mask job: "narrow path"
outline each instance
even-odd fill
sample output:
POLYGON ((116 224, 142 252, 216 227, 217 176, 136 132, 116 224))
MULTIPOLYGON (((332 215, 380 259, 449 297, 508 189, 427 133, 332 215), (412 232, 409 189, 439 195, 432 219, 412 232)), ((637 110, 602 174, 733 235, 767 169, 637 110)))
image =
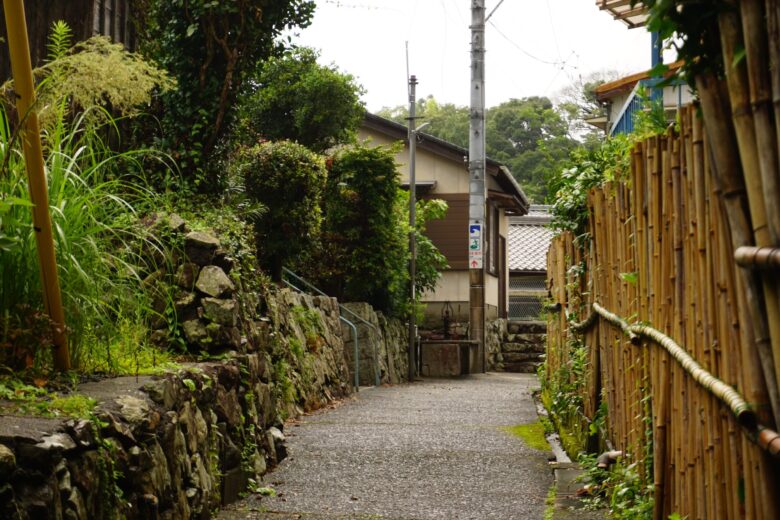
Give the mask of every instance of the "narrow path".
POLYGON ((427 380, 413 384, 362 390, 356 398, 335 409, 307 416, 299 425, 287 427, 289 457, 273 472, 265 476, 265 485, 271 485, 278 493, 276 497, 251 496, 220 513, 219 519, 391 519, 395 520, 424 519, 541 519, 551 478, 547 465, 547 453, 528 448, 522 440, 503 431, 501 427, 534 422, 537 418, 530 392, 539 384, 532 375, 491 373, 450 380, 427 380))

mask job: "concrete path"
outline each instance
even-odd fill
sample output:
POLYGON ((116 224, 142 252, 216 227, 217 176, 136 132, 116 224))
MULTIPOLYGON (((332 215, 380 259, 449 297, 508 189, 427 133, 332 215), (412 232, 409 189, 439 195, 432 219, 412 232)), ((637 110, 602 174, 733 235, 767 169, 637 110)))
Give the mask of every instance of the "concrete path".
POLYGON ((287 427, 289 457, 273 472, 266 475, 264 484, 277 490, 277 497, 252 496, 220 513, 220 519, 301 519, 321 520, 344 519, 447 519, 541 519, 552 478, 547 465, 547 453, 528 448, 522 440, 503 431, 501 427, 528 423, 538 420, 530 393, 539 383, 532 375, 491 373, 450 380, 427 380, 413 384, 362 390, 357 397, 336 408, 305 417, 301 423, 287 427))

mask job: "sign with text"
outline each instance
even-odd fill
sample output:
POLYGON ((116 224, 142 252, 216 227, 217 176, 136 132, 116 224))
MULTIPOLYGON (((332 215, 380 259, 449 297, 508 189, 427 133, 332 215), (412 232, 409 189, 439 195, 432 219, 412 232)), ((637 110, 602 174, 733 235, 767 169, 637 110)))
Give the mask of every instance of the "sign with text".
POLYGON ((479 269, 483 267, 483 252, 482 229, 482 223, 469 224, 469 236, 468 240, 469 246, 469 268, 474 269, 479 269))

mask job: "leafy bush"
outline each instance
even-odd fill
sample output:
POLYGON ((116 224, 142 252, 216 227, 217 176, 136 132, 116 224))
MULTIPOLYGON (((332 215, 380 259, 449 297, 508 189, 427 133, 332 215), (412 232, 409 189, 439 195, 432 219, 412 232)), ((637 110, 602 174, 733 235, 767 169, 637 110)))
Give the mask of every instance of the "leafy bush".
POLYGON ((618 135, 607 140, 599 147, 591 150, 584 148, 576 149, 571 156, 572 166, 564 170, 550 182, 550 192, 555 194, 552 210, 554 227, 560 230, 571 230, 578 236, 585 232, 588 219, 587 204, 587 194, 590 189, 601 185, 606 181, 624 178, 630 170, 630 152, 633 142, 628 136, 618 135))
POLYGON ((266 142, 240 151, 234 165, 234 173, 245 182, 247 196, 267 207, 267 213, 254 221, 258 244, 258 258, 276 281, 281 280, 281 272, 284 262, 298 255, 311 245, 319 232, 322 219, 320 205, 321 196, 326 182, 326 172, 323 158, 300 145, 288 141, 266 142))
MULTIPOLYGON (((408 272, 409 252, 408 193, 401 189, 395 162, 395 148, 359 146, 342 149, 331 158, 327 186, 323 200, 324 220, 321 238, 315 251, 302 266, 305 273, 329 293, 344 301, 366 301, 379 310, 399 316, 408 314, 409 277, 408 272)), ((418 271, 417 282, 418 294, 435 286, 440 270, 446 267, 446 261, 429 239, 422 234, 426 219, 443 218, 447 205, 441 201, 420 201, 418 205, 418 271)))
MULTIPOLYGON (((96 110, 97 107, 107 107, 114 115, 129 116, 138 114, 141 108, 149 105, 155 92, 171 90, 176 84, 166 73, 143 59, 140 55, 127 52, 121 44, 113 44, 108 37, 96 36, 71 46, 72 32, 65 22, 59 21, 52 24, 47 62, 33 71, 37 84, 37 108, 43 129, 58 123, 61 111, 68 111, 71 116, 81 114, 89 122, 105 123, 108 119, 106 110, 96 110)), ((14 104, 13 81, 9 80, 2 87, 8 107, 14 104)))
POLYGON ((249 144, 265 139, 274 140, 285 139, 295 141, 317 152, 322 152, 335 145, 353 140, 365 112, 359 96, 364 92, 351 75, 340 72, 335 66, 322 66, 317 63, 318 54, 313 49, 299 48, 280 57, 270 59, 262 65, 258 74, 252 78, 252 92, 240 103, 239 118, 236 133, 238 139, 249 144))

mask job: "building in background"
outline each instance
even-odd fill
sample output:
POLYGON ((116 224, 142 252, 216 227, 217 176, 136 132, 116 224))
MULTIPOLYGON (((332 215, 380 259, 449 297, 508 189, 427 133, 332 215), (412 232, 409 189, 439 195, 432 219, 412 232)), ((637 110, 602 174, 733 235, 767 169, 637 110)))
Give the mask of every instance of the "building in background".
MULTIPOLYGON (((441 328, 444 308, 448 309, 454 322, 466 323, 469 319, 468 212, 469 200, 469 175, 466 149, 425 133, 419 133, 416 162, 416 191, 419 199, 432 198, 445 200, 450 207, 444 219, 428 223, 426 234, 445 256, 450 267, 444 271, 435 291, 422 295, 422 301, 427 304, 424 326, 430 328, 441 328)), ((527 214, 530 202, 505 165, 487 159, 487 180, 488 186, 486 234, 487 238, 485 261, 486 273, 486 319, 491 320, 506 317, 508 305, 508 285, 507 240, 509 229, 509 217, 527 214)), ((385 145, 401 141, 406 145, 397 155, 402 184, 409 186, 408 164, 409 156, 406 126, 372 114, 367 114, 358 136, 374 145, 385 145)))
POLYGON ((551 221, 550 206, 542 205, 531 205, 528 213, 524 216, 511 217, 509 223, 508 261, 509 267, 509 299, 508 316, 509 320, 537 321, 541 320, 542 306, 542 299, 547 296, 546 280, 547 276, 547 254, 554 231, 549 226, 551 221))

